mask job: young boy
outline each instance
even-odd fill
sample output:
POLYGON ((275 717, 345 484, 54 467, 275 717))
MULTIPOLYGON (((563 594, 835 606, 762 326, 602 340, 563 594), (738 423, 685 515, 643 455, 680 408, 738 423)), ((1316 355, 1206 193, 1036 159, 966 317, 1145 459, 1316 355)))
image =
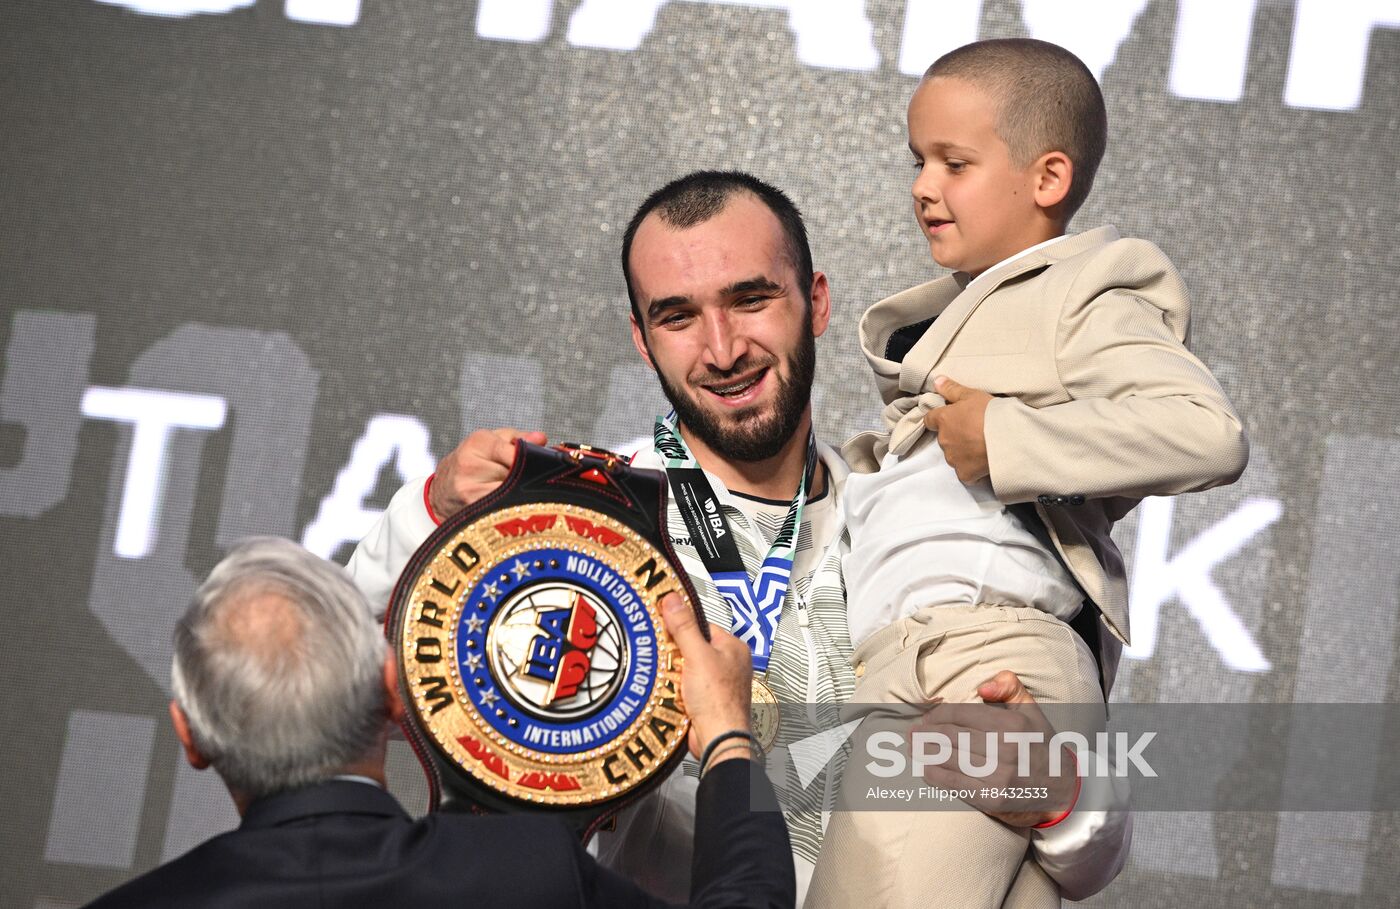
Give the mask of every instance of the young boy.
MULTIPOLYGON (((1175 494, 1232 482, 1243 472, 1248 453, 1239 419, 1205 366, 1185 349, 1190 307, 1180 278, 1163 254, 1147 242, 1120 238, 1111 226, 1067 237, 1066 226, 1088 193, 1106 142, 1106 111, 1093 74, 1067 50, 1038 40, 1014 39, 974 43, 947 54, 929 68, 908 105, 909 146, 915 157, 914 209, 935 261, 956 273, 878 302, 862 317, 861 342, 884 400, 887 432, 863 434, 844 450, 855 470, 844 493, 853 547, 843 563, 858 681, 852 704, 926 705, 931 699, 969 703, 994 669, 1014 669, 1039 703, 1088 704, 1069 724, 1090 736, 1104 723, 1101 706, 1129 628, 1125 571, 1109 530, 1144 496, 1175 494), (1099 663, 1083 637, 1099 638, 1099 663)), ((1054 884, 1026 855, 1030 830, 972 811, 915 810, 835 812, 831 817, 812 884, 808 906, 1059 905, 1054 884)), ((848 805, 859 804, 867 789, 862 762, 853 757, 842 786, 848 805)))

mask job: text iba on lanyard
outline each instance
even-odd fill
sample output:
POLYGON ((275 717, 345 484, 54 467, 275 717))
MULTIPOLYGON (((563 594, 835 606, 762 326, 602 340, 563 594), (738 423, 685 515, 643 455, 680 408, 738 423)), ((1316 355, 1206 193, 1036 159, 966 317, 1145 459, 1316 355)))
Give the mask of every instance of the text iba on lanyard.
POLYGON ((734 635, 751 647, 754 671, 761 673, 767 669, 784 599, 791 581, 798 531, 806 498, 808 478, 815 469, 816 449, 813 435, 809 431, 806 461, 799 487, 786 516, 755 578, 751 581, 717 497, 704 472, 695 461, 672 423, 674 416, 657 419, 654 430, 655 449, 665 462, 668 480, 683 519, 691 535, 694 546, 717 589, 732 608, 734 635))

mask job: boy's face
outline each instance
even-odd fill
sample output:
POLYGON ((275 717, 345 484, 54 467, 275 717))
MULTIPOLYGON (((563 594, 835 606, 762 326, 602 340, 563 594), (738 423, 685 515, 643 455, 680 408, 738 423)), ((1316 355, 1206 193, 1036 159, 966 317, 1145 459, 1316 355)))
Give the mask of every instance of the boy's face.
POLYGON ((909 146, 915 158, 917 171, 912 188, 916 217, 927 239, 933 259, 944 267, 976 275, 1003 260, 1055 235, 1033 197, 1037 179, 1034 163, 1019 169, 995 127, 998 104, 993 96, 969 81, 938 76, 921 84, 911 99, 908 111, 909 146))

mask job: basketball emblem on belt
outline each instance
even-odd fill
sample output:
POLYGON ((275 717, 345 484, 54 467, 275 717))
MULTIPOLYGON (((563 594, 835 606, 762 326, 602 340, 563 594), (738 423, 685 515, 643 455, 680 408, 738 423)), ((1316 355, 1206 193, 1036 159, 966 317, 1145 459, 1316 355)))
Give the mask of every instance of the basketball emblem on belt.
POLYGON ((608 700, 623 680, 629 649, 620 621, 611 608, 585 587, 566 581, 546 581, 523 588, 502 606, 500 617, 488 637, 487 646, 495 677, 501 681, 504 694, 529 714, 544 718, 564 718, 587 714, 608 700))
POLYGON ((648 779, 685 743, 689 725, 680 702, 678 656, 661 623, 658 602, 664 594, 684 588, 661 553, 628 526, 594 510, 561 503, 533 503, 503 508, 472 521, 447 538, 417 573, 396 643, 418 722, 448 762, 482 785, 508 797, 541 804, 584 806, 617 797, 648 779))

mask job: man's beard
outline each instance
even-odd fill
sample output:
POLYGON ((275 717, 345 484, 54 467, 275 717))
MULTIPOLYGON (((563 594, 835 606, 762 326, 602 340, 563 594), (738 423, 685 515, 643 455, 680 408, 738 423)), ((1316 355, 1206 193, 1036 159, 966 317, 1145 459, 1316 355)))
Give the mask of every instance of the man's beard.
MULTIPOLYGON (((730 460, 749 462, 763 461, 776 456, 795 433, 809 404, 816 362, 815 337, 808 326, 791 360, 790 378, 782 379, 772 373, 778 384, 776 399, 770 413, 763 417, 745 416, 733 421, 703 410, 688 395, 673 387, 659 370, 657 374, 665 395, 676 412, 679 422, 710 449, 730 460)), ((746 358, 734 364, 725 374, 741 374, 753 368, 754 360, 746 358)))

